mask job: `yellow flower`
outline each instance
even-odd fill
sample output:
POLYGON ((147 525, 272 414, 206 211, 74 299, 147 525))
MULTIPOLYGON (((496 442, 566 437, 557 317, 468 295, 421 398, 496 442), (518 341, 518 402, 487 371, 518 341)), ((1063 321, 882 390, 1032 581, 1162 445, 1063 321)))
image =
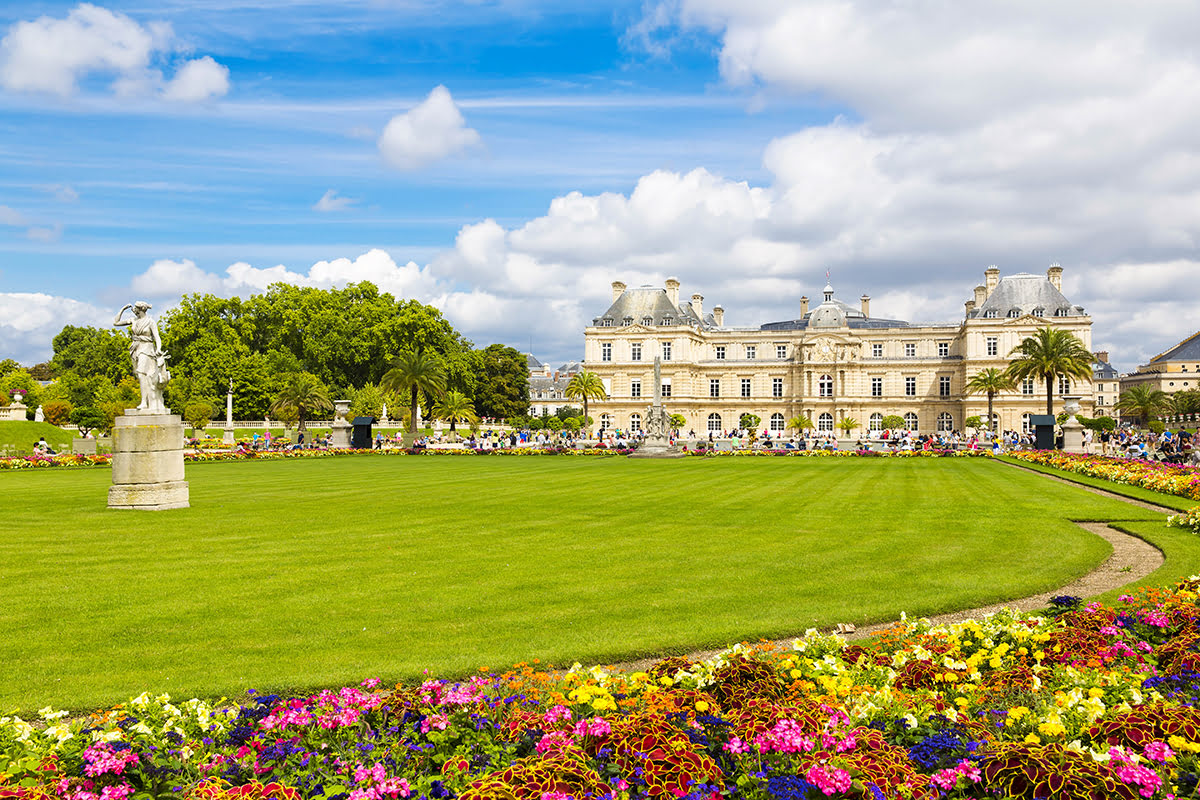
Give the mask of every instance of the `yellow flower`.
POLYGON ((1030 733, 1025 737, 1024 742, 1032 744, 1041 744, 1041 739, 1034 733, 1030 733))
POLYGON ((695 707, 697 711, 704 712, 709 709, 709 704, 705 701, 701 700, 696 702, 695 707))

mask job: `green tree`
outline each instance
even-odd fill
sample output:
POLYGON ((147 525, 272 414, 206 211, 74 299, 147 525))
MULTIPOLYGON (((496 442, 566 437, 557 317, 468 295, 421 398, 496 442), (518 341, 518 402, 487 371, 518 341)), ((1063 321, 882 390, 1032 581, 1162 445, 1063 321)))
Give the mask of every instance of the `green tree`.
POLYGON ((394 365, 383 377, 380 386, 385 391, 406 396, 410 404, 409 411, 410 415, 409 428, 410 440, 415 439, 420 395, 425 394, 427 409, 431 405, 430 401, 443 395, 446 390, 445 372, 439 359, 431 352, 408 350, 401 352, 394 365))
POLYGON ((69 416, 70 422, 78 427, 81 436, 86 437, 89 431, 103 428, 106 420, 105 415, 98 409, 92 406, 85 406, 72 409, 69 416))
POLYGON ((965 427, 975 429, 981 428, 983 425, 982 417, 978 415, 973 415, 966 418, 964 422, 965 427))
POLYGON ((1200 413, 1200 390, 1193 389, 1176 393, 1171 398, 1171 411, 1176 414, 1183 415, 1191 415, 1200 413))
POLYGON ((503 419, 526 415, 529 410, 529 390, 527 358, 516 349, 500 344, 493 344, 481 350, 482 370, 477 385, 474 399, 476 409, 480 416, 503 419))
POLYGON ((578 407, 568 406, 561 406, 556 410, 554 415, 564 422, 572 418, 580 417, 583 412, 578 407))
POLYGON ((556 416, 550 416, 545 422, 545 427, 553 432, 557 432, 561 430, 564 424, 562 420, 556 416))
POLYGON ((269 410, 272 415, 278 419, 284 420, 293 412, 298 423, 298 432, 306 431, 306 421, 311 418, 314 412, 332 411, 333 405, 329 398, 327 388, 316 376, 309 373, 303 372, 290 375, 269 410))
POLYGON ((46 401, 43 405, 45 420, 51 424, 58 426, 66 425, 70 420, 70 415, 73 409, 69 401, 58 399, 46 401))
POLYGON ((813 424, 812 420, 808 417, 803 415, 799 415, 790 419, 786 426, 788 430, 794 430, 799 433, 812 428, 813 424))
POLYGON ((1018 358, 1012 361, 1007 370, 1010 376, 1016 381, 1032 378, 1044 380, 1046 388, 1046 414, 1053 414, 1053 392, 1055 380, 1061 377, 1075 378, 1079 380, 1090 380, 1092 373, 1093 356, 1078 337, 1068 331, 1045 326, 1036 330, 1034 335, 1025 338, 1009 355, 1017 354, 1018 358))
POLYGON ((1135 416, 1144 424, 1148 424, 1170 406, 1171 401, 1167 394, 1146 384, 1133 386, 1121 394, 1114 406, 1118 411, 1135 416))
POLYGON ((901 429, 907 427, 904 418, 898 415, 893 414, 884 416, 881 422, 881 428, 886 430, 901 429))
POLYGON ((214 412, 213 406, 209 403, 204 401, 193 401, 186 406, 184 418, 198 435, 203 435, 204 431, 210 423, 214 412))
POLYGON ((999 392, 1013 390, 1017 384, 1014 378, 1008 371, 993 367, 990 367, 982 370, 972 377, 965 387, 969 394, 986 393, 988 404, 987 412, 988 428, 995 433, 994 404, 994 398, 999 392))
POLYGON ((860 427, 860 423, 855 418, 846 417, 837 422, 837 427, 840 429, 848 436, 852 431, 860 427))
POLYGON ((394 401, 389 401, 386 395, 377 385, 369 383, 352 392, 350 398, 351 402, 349 412, 351 418, 363 416, 369 416, 381 420, 384 403, 390 402, 393 408, 399 411, 394 401))
POLYGON ((449 421, 451 434, 455 432, 457 422, 462 421, 473 428, 478 425, 479 419, 475 412, 472 401, 464 394, 456 390, 449 390, 439 399, 434 408, 434 415, 439 419, 449 421))
POLYGON ((739 416, 739 426, 740 428, 752 431, 756 430, 761 421, 760 417, 749 412, 745 412, 739 416))
MULTIPOLYGON (((589 416, 588 412, 589 400, 594 399, 602 400, 608 398, 601 379, 596 373, 586 370, 582 370, 571 377, 564 392, 567 397, 580 400, 583 405, 583 414, 585 418, 589 416)), ((587 434, 590 439, 590 422, 585 423, 587 434)))
POLYGON ((133 376, 129 352, 129 337, 120 331, 67 325, 52 340, 53 355, 48 366, 57 374, 73 372, 83 377, 102 375, 107 377, 115 384, 125 377, 133 376))
POLYGON ((679 430, 683 428, 687 423, 686 417, 682 414, 674 413, 669 415, 668 423, 673 430, 678 434, 679 430))
POLYGON ((21 368, 20 363, 13 359, 9 358, 6 358, 0 361, 0 378, 2 378, 13 372, 21 368))

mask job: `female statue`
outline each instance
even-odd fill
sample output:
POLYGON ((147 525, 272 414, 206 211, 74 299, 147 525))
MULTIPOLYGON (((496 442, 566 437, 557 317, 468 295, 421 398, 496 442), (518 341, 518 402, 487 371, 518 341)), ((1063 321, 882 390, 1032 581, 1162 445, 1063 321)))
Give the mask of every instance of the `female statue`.
POLYGON ((171 378, 165 363, 167 355, 162 349, 161 339, 154 319, 147 314, 151 306, 143 300, 132 304, 127 304, 117 313, 113 326, 129 326, 131 335, 130 352, 133 371, 139 382, 141 397, 138 410, 151 413, 168 413, 163 401, 162 388, 171 378), (122 320, 122 316, 127 309, 132 309, 134 318, 122 320))

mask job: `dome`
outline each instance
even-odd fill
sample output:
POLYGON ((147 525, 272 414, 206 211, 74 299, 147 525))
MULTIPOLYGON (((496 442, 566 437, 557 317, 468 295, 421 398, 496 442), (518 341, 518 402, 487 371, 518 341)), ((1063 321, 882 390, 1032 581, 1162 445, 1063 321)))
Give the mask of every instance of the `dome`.
POLYGON ((809 315, 809 328, 822 328, 845 327, 847 318, 845 312, 837 302, 827 302, 820 305, 809 315))

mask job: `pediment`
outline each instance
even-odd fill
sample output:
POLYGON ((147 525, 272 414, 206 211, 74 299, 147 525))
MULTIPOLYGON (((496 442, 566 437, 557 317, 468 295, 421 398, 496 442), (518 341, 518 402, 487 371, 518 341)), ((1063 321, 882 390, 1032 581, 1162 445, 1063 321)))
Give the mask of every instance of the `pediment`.
POLYGON ((655 328, 648 327, 638 323, 633 323, 627 326, 623 326, 620 330, 624 333, 641 334, 649 335, 657 332, 655 328))

